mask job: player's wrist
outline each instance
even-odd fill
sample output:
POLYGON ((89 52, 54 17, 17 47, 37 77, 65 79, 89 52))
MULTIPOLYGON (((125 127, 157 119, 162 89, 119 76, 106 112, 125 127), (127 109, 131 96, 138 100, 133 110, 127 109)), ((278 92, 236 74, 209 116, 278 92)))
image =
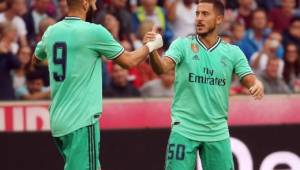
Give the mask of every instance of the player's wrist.
POLYGON ((163 40, 161 35, 159 34, 157 34, 155 40, 147 42, 145 45, 148 47, 149 51, 149 53, 153 52, 153 51, 162 47, 163 45, 163 40))

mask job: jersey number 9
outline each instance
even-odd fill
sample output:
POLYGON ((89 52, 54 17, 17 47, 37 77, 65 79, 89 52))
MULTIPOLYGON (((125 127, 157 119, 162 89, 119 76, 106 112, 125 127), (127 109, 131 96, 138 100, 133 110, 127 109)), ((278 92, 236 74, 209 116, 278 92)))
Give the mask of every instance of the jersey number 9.
POLYGON ((54 79, 55 81, 60 82, 64 81, 66 76, 66 70, 67 52, 67 46, 65 42, 56 42, 53 47, 53 63, 56 65, 60 65, 62 70, 60 74, 56 72, 53 73, 54 79))

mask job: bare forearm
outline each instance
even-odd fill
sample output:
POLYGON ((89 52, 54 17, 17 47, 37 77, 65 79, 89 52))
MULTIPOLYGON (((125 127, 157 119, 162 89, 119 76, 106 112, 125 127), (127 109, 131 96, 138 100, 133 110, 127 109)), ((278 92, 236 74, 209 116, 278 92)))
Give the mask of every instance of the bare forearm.
POLYGON ((257 68, 262 55, 261 51, 258 55, 253 61, 251 65, 252 68, 256 69, 257 68))
POLYGON ((149 53, 149 49, 145 46, 143 46, 143 47, 136 50, 132 52, 132 61, 130 61, 134 63, 134 66, 137 66, 138 65, 147 59, 149 53))
POLYGON ((48 92, 40 92, 36 93, 23 96, 20 98, 27 100, 37 100, 46 99, 50 99, 50 91, 48 92))
POLYGON ((20 39, 20 43, 22 47, 24 47, 28 46, 28 44, 26 36, 21 36, 20 39))
POLYGON ((250 88, 255 84, 256 80, 256 76, 253 74, 252 74, 245 76, 241 81, 242 85, 247 88, 249 89, 250 88))
POLYGON ((151 53, 150 54, 150 62, 151 66, 153 69, 155 73, 159 75, 164 73, 165 72, 164 69, 164 64, 160 56, 156 50, 151 53))
POLYGON ((147 57, 149 52, 149 49, 145 46, 142 47, 134 51, 130 52, 126 51, 114 60, 114 62, 115 62, 124 68, 128 69, 136 66, 143 62, 147 57))

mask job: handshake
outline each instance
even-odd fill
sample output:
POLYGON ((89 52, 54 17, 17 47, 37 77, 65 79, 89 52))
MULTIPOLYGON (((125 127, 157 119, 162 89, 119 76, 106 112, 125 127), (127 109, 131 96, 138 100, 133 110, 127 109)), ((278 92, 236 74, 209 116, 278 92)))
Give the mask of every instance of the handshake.
POLYGON ((156 28, 154 27, 151 32, 146 33, 146 34, 143 39, 143 43, 148 47, 150 53, 162 47, 163 45, 163 40, 161 35, 155 32, 156 28))

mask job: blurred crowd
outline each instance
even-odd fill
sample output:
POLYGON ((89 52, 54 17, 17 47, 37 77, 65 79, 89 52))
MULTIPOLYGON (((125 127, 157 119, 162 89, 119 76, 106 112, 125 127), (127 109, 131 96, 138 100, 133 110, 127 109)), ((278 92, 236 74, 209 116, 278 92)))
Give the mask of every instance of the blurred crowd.
MULTIPOLYGON (((226 6, 225 22, 220 29, 220 35, 224 41, 237 45, 242 49, 255 73, 264 83, 266 94, 283 94, 300 93, 300 0, 222 0, 226 6)), ((32 54, 36 45, 48 27, 64 19, 68 11, 66 0, 0 0, 0 100, 41 100, 50 98, 49 77, 47 61, 35 66, 30 64, 32 54)), ((127 51, 142 47, 142 38, 144 34, 152 29, 153 25, 157 26, 164 39, 164 48, 159 51, 162 55, 175 38, 194 34, 194 28, 196 4, 194 0, 102 0, 97 2, 98 10, 94 15, 93 22, 97 24, 101 24, 111 32, 115 39, 119 41, 127 51)), ((169 97, 173 95, 174 70, 159 76, 152 71, 148 61, 133 69, 127 70, 103 58, 103 91, 104 97, 169 97)), ((237 77, 233 76, 231 91, 231 95, 248 94, 248 90, 241 86, 237 77)))

